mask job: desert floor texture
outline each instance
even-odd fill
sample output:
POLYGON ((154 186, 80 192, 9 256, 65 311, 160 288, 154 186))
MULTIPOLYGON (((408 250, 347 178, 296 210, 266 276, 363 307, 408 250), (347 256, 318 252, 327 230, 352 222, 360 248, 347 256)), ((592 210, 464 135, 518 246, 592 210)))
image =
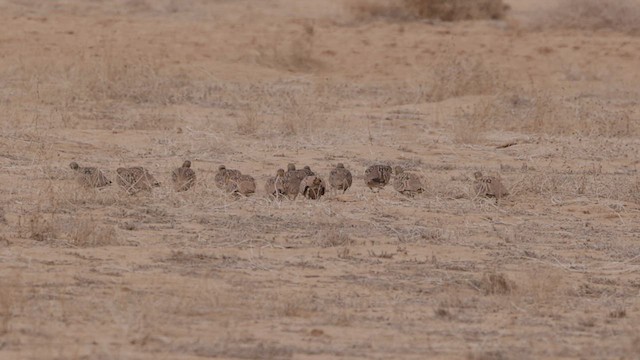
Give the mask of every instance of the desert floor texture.
POLYGON ((66 1, 0 0, 0 358, 5 359, 425 359, 636 359, 640 351, 640 97, 640 39, 637 28, 578 27, 562 22, 568 15, 552 1, 510 0, 506 19, 453 22, 418 20, 376 3, 341 0, 160 0, 66 1), (265 196, 263 183, 288 162, 309 166, 324 177, 340 161, 354 173, 354 186, 344 194, 331 193, 319 200, 272 201, 265 196), (116 167, 144 165, 163 185, 151 192, 128 196, 115 184, 103 190, 85 189, 76 184, 69 162, 100 167, 114 181, 116 167), (389 187, 375 194, 363 185, 364 168, 375 163, 400 165, 421 176, 427 191, 416 197, 405 197, 389 187), (213 178, 220 163, 253 175, 259 184, 256 196, 231 197, 214 186, 213 178), (471 190, 475 170, 501 177, 512 195, 500 201, 476 197, 471 190), (191 191, 174 192, 170 172, 188 158, 199 179, 191 191))

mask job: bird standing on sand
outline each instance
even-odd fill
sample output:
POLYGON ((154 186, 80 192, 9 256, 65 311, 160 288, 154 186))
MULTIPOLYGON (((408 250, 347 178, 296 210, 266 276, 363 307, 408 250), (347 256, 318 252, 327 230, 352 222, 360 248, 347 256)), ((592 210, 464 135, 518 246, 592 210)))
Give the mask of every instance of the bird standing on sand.
POLYGON ((300 184, 302 180, 306 176, 304 170, 296 170, 295 164, 289 163, 287 167, 287 170, 284 175, 284 191, 286 196, 291 200, 295 200, 300 190, 300 184))
POLYGON ((237 178, 242 175, 240 171, 231 169, 227 169, 225 165, 220 165, 216 174, 214 178, 214 181, 217 187, 221 189, 227 189, 227 183, 229 179, 233 178, 237 178))
POLYGON ((275 177, 269 178, 265 185, 265 190, 268 195, 274 198, 279 199, 286 194, 286 188, 284 182, 285 173, 284 169, 278 169, 275 177))
POLYGON ((303 169, 298 170, 299 178, 300 176, 301 180, 303 179, 307 176, 313 176, 317 175, 309 168, 311 167, 307 165, 303 167, 303 169))
POLYGON ((393 185, 396 190, 401 193, 408 196, 413 196, 417 194, 422 193, 424 190, 422 183, 420 179, 417 175, 411 173, 405 172, 403 168, 397 165, 394 170, 395 176, 393 185))
POLYGON ((196 175, 193 169, 191 169, 191 161, 186 160, 181 167, 180 167, 172 171, 172 180, 176 191, 185 191, 190 189, 195 183, 196 179, 196 175))
POLYGON ((364 180, 367 186, 373 191, 376 189, 381 189, 386 186, 389 182, 393 171, 391 166, 385 165, 373 165, 365 170, 364 180))
POLYGON ((348 188, 350 188, 352 184, 352 175, 350 171, 344 167, 343 163, 338 163, 336 167, 331 170, 329 178, 329 183, 332 188, 336 190, 340 190, 346 192, 348 188))
POLYGON ((230 177, 227 181, 226 190, 231 193, 246 196, 254 194, 256 190, 256 185, 255 180, 252 176, 243 174, 239 176, 230 177))
POLYGON ((160 184, 145 168, 138 166, 139 167, 119 168, 116 170, 118 177, 117 181, 120 186, 124 188, 126 192, 132 195, 140 191, 150 191, 154 187, 160 186, 160 184))
POLYGON ((306 198, 315 200, 318 199, 325 194, 325 187, 324 182, 319 176, 311 175, 313 176, 308 176, 303 179, 300 185, 300 191, 306 198))
POLYGON ((489 197, 493 197, 499 199, 508 195, 509 195, 508 191, 506 188, 498 178, 491 176, 483 176, 482 172, 478 171, 474 173, 475 180, 474 187, 475 194, 479 196, 489 197))
POLYGON ((85 187, 101 188, 109 185, 112 183, 100 170, 95 167, 83 167, 79 166, 76 162, 71 162, 70 166, 76 173, 76 178, 79 184, 85 187))

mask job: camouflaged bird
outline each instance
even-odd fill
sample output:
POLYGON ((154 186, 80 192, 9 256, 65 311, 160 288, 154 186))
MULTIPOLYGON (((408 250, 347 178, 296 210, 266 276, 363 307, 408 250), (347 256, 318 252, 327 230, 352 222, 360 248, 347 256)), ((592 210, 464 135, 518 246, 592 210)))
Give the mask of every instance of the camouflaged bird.
POLYGON ((300 177, 302 181, 306 176, 315 176, 316 174, 312 171, 308 165, 306 166, 304 166, 303 169, 298 170, 299 177, 300 177))
POLYGON ((372 191, 375 189, 380 189, 386 186, 389 182, 393 171, 391 166, 385 165, 373 165, 366 169, 364 176, 364 180, 366 184, 372 191))
POLYGON ((329 183, 332 188, 336 190, 342 190, 344 194, 347 190, 352 184, 352 175, 350 171, 344 167, 343 163, 338 163, 336 167, 331 170, 329 178, 329 183))
POLYGON ((196 179, 196 175, 193 169, 191 169, 191 161, 186 160, 181 167, 180 167, 172 171, 172 180, 176 191, 185 191, 190 189, 195 183, 196 179))
POLYGON ((285 195, 286 191, 284 181, 285 172, 284 169, 278 169, 275 177, 269 178, 265 185, 265 190, 268 195, 277 199, 278 199, 285 195))
POLYGON ((302 180, 307 175, 301 176, 301 174, 305 174, 303 170, 297 170, 294 164, 290 163, 287 167, 287 170, 284 175, 283 181, 284 189, 284 193, 289 199, 294 200, 299 193, 300 189, 300 184, 302 180))
POLYGON ((509 195, 508 191, 506 188, 498 178, 491 176, 483 176, 482 172, 479 171, 474 173, 474 176, 476 180, 474 186, 475 193, 479 196, 492 197, 499 199, 508 195, 509 195))
POLYGON ((411 173, 405 172, 403 168, 397 165, 394 170, 395 176, 393 185, 396 190, 404 195, 413 196, 416 194, 422 193, 424 190, 422 183, 420 179, 417 175, 411 173))
POLYGON ((118 177, 117 181, 120 186, 123 187, 126 192, 130 194, 134 194, 141 191, 149 191, 154 187, 160 186, 160 184, 145 168, 138 166, 139 167, 119 168, 116 170, 118 177))
POLYGON ((254 194, 256 190, 256 185, 255 180, 252 176, 243 174, 239 176, 231 177, 227 180, 226 189, 230 193, 239 195, 248 196, 254 194))
POLYGON ((319 176, 311 175, 313 176, 308 176, 303 179, 300 185, 300 191, 306 198, 316 200, 314 199, 318 199, 325 194, 325 187, 324 182, 319 176))
POLYGON ((70 167, 75 171, 76 175, 76 179, 80 185, 85 187, 100 188, 110 185, 112 182, 98 169, 94 167, 81 167, 75 162, 71 162, 70 167))
POLYGON ((216 174, 214 178, 214 181, 217 187, 221 189, 227 189, 227 181, 232 178, 237 178, 242 175, 240 171, 231 169, 227 169, 225 165, 220 165, 216 174))

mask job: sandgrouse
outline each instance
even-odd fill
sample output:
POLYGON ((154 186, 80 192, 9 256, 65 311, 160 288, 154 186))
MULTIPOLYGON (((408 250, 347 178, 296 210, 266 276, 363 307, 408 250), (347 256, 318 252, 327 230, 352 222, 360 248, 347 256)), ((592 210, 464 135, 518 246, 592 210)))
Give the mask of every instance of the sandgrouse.
POLYGON ((479 196, 492 197, 499 199, 508 195, 509 195, 508 191, 506 188, 498 178, 491 176, 483 176, 482 172, 479 171, 474 173, 474 176, 476 180, 474 186, 475 193, 479 196))
POLYGON ((193 169, 191 169, 191 161, 186 160, 181 167, 180 167, 172 171, 172 180, 176 191, 185 191, 190 189, 195 183, 196 179, 196 175, 193 169))
POLYGON ((90 187, 101 188, 110 185, 112 182, 98 169, 94 167, 83 167, 79 166, 76 162, 71 162, 70 166, 76 173, 76 178, 79 184, 85 187, 90 187))
POLYGON ((395 174, 395 177, 393 185, 396 190, 404 195, 413 196, 416 194, 422 193, 424 190, 422 183, 419 176, 411 173, 405 172, 403 168, 397 165, 394 170, 395 174))
POLYGON ((329 183, 332 188, 336 190, 340 190, 346 192, 348 188, 350 188, 352 184, 352 175, 350 171, 344 167, 343 163, 338 163, 336 167, 331 170, 329 178, 329 183))
POLYGON ((308 176, 303 179, 300 185, 300 191, 306 198, 311 199, 318 199, 325 194, 325 187, 324 182, 319 176, 311 175, 313 176, 308 176))
POLYGON ((385 165, 373 165, 366 169, 365 172, 364 179, 366 184, 372 191, 375 189, 380 189, 386 186, 389 182, 391 178, 392 172, 391 166, 385 165))
POLYGON ((120 186, 124 188, 127 193, 132 194, 142 191, 150 191, 154 187, 160 186, 160 184, 145 168, 138 166, 139 167, 119 168, 116 170, 118 177, 117 181, 120 186))
POLYGON ((286 192, 284 181, 285 172, 284 169, 278 169, 275 177, 269 178, 265 185, 265 190, 267 194, 274 198, 280 199, 286 192))

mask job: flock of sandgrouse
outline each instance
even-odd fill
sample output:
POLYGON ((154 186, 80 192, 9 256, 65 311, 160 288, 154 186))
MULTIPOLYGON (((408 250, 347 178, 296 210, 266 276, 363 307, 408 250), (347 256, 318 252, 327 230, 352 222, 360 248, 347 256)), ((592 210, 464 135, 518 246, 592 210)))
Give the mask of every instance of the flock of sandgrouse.
MULTIPOLYGON (((270 177, 267 181, 264 189, 270 197, 278 199, 285 197, 293 200, 300 194, 309 199, 318 199, 325 194, 327 187, 325 181, 307 166, 297 170, 294 164, 288 164, 287 170, 278 169, 274 177, 270 177)), ((400 166, 393 167, 386 165, 374 165, 365 169, 364 180, 367 186, 373 191, 378 191, 390 183, 394 174, 393 185, 394 189, 407 196, 413 196, 423 192, 424 188, 418 175, 404 171, 400 166)), ((230 169, 221 164, 214 179, 216 186, 229 193, 247 196, 256 193, 256 183, 254 177, 242 173, 238 170, 230 169)), ((144 167, 117 168, 117 182, 127 193, 132 194, 142 191, 148 191, 161 185, 144 167)), ((501 198, 508 195, 508 191, 498 178, 490 176, 485 176, 480 172, 475 172, 474 192, 479 196, 501 198)), ((76 172, 78 181, 84 186, 99 188, 110 185, 111 181, 97 167, 82 167, 73 161, 69 166, 76 172)), ((171 176, 175 191, 186 191, 192 188, 196 182, 196 173, 191 167, 191 162, 187 160, 182 166, 172 171, 171 176)), ((333 190, 345 192, 352 186, 353 178, 351 172, 340 163, 331 170, 328 180, 328 184, 333 190)))

